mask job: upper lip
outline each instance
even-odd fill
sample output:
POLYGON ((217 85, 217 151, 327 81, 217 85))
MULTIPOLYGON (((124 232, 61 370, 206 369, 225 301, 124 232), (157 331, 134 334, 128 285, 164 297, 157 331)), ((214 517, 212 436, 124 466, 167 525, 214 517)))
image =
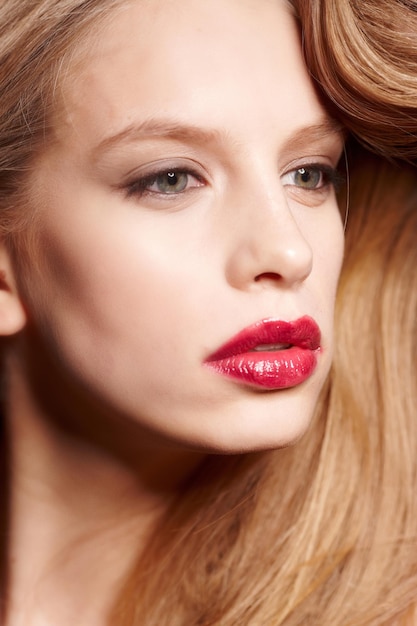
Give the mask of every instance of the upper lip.
POLYGON ((279 344, 298 347, 304 349, 315 350, 320 347, 321 339, 321 335, 319 327, 315 321, 309 316, 304 316, 293 321, 286 321, 275 319, 263 319, 245 328, 233 337, 207 358, 207 362, 217 361, 252 351, 260 346, 268 350, 268 346, 272 346, 279 344))

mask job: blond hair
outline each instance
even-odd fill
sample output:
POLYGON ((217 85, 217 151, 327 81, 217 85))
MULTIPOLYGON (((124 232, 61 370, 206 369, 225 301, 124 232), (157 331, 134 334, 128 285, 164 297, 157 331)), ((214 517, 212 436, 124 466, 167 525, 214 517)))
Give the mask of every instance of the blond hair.
MULTIPOLYGON (((336 317, 337 348, 332 372, 321 396, 312 428, 295 447, 268 453, 230 457, 210 457, 187 484, 165 516, 115 604, 112 626, 279 626, 321 625, 330 626, 398 624, 412 605, 417 583, 417 502, 413 495, 417 469, 417 434, 414 411, 416 404, 415 373, 417 348, 415 342, 417 195, 413 172, 405 167, 398 169, 358 148, 352 156, 351 209, 346 248, 346 260, 340 287, 336 317)), ((84 31, 94 31, 122 2, 116 0, 4 0, 0 9, 0 92, 7 95, 0 99, 0 221, 11 239, 16 229, 15 215, 24 203, 25 181, 37 154, 48 139, 49 121, 57 85, 76 48, 85 45, 84 31)))
POLYGON ((116 614, 123 626, 144 624, 154 626, 199 624, 225 626, 300 626, 304 624, 326 626, 376 626, 402 624, 402 617, 412 608, 417 582, 417 499, 414 494, 417 469, 417 430, 415 422, 416 315, 417 283, 416 269, 417 197, 413 172, 396 168, 359 150, 352 161, 351 214, 347 238, 346 262, 341 280, 336 317, 337 348, 328 387, 324 390, 314 423, 305 437, 292 448, 241 459, 211 459, 170 511, 134 575, 116 614))
POLYGON ((344 124, 356 134, 362 142, 373 150, 392 157, 406 158, 417 162, 417 3, 413 0, 293 0, 302 23, 306 61, 313 76, 337 111, 344 124))

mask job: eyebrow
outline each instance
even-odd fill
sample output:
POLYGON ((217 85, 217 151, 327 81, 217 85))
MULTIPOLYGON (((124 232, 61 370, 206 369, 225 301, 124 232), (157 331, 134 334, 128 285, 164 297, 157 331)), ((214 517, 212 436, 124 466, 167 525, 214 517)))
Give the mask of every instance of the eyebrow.
POLYGON ((314 124, 299 128, 286 139, 284 143, 283 149, 286 150, 296 151, 305 147, 307 143, 316 144, 328 138, 332 138, 339 137, 341 141, 345 141, 347 134, 346 129, 336 119, 329 117, 327 117, 314 124))
MULTIPOLYGON (((174 139, 178 141, 191 142, 203 145, 215 141, 223 142, 229 136, 229 132, 218 129, 207 129, 194 125, 170 120, 151 118, 140 123, 133 123, 120 131, 103 139, 93 150, 93 157, 96 158, 116 147, 130 144, 151 137, 174 139)), ((305 146, 307 142, 315 143, 329 136, 340 135, 343 139, 344 133, 344 127, 331 117, 325 117, 316 123, 301 127, 284 140, 284 148, 295 150, 299 147, 305 146)))
POLYGON ((139 123, 133 123, 115 134, 105 138, 94 148, 93 153, 96 155, 106 152, 120 145, 124 145, 148 138, 156 137, 159 138, 168 138, 180 141, 192 141, 196 143, 204 143, 222 139, 222 131, 213 129, 204 129, 199 126, 185 124, 172 120, 156 119, 152 118, 139 123))

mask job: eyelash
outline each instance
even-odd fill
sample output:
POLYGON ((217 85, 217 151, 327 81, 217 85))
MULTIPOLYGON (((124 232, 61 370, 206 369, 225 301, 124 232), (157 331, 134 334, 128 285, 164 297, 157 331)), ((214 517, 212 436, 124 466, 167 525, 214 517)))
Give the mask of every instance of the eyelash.
POLYGON ((283 178, 299 173, 302 177, 306 173, 311 175, 318 174, 320 179, 320 183, 313 187, 304 187, 293 184, 288 185, 295 187, 298 191, 321 192, 325 190, 329 187, 333 187, 337 192, 345 180, 345 176, 335 168, 321 163, 308 163, 288 171, 283 176, 283 178))
POLYGON ((190 169, 177 167, 165 168, 157 170, 135 180, 127 185, 126 189, 128 197, 136 196, 136 197, 140 198, 146 195, 153 195, 161 197, 177 196, 177 195, 185 193, 193 189, 204 185, 204 179, 196 172, 190 169), (186 177, 186 183, 190 183, 190 179, 194 179, 197 183, 190 188, 182 189, 178 191, 165 192, 148 189, 160 179, 164 177, 168 177, 172 175, 172 183, 175 183, 174 178, 178 179, 181 175, 186 177))
MULTIPOLYGON (((159 169, 135 180, 125 186, 127 198, 133 197, 140 198, 146 195, 156 196, 160 198, 167 198, 184 194, 204 185, 205 181, 201 175, 191 169, 176 167, 159 169), (177 191, 165 191, 167 192, 149 189, 160 179, 166 177, 170 187, 169 178, 170 176, 173 188, 180 178, 184 176, 185 186, 177 191), (192 179, 196 182, 190 188, 188 185, 192 179)), ((321 163, 307 163, 282 174, 283 180, 291 175, 307 175, 311 176, 317 174, 320 180, 319 183, 312 187, 304 187, 291 182, 284 185, 295 188, 298 192, 318 193, 322 192, 328 188, 334 187, 336 192, 344 181, 344 176, 336 169, 321 163)))

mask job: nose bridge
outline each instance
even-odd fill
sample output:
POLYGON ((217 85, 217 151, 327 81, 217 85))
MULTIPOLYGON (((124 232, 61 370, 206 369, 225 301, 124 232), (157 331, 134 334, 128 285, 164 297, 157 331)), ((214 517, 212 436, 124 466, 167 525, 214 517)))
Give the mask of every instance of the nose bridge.
POLYGON ((308 242, 300 230, 288 204, 285 191, 280 182, 278 173, 275 171, 271 181, 256 177, 251 185, 247 178, 245 186, 240 188, 237 194, 231 192, 232 211, 235 217, 235 225, 233 229, 233 243, 227 266, 228 281, 238 288, 247 288, 256 284, 263 286, 272 282, 288 286, 302 282, 311 272, 313 260, 312 250, 308 242))

